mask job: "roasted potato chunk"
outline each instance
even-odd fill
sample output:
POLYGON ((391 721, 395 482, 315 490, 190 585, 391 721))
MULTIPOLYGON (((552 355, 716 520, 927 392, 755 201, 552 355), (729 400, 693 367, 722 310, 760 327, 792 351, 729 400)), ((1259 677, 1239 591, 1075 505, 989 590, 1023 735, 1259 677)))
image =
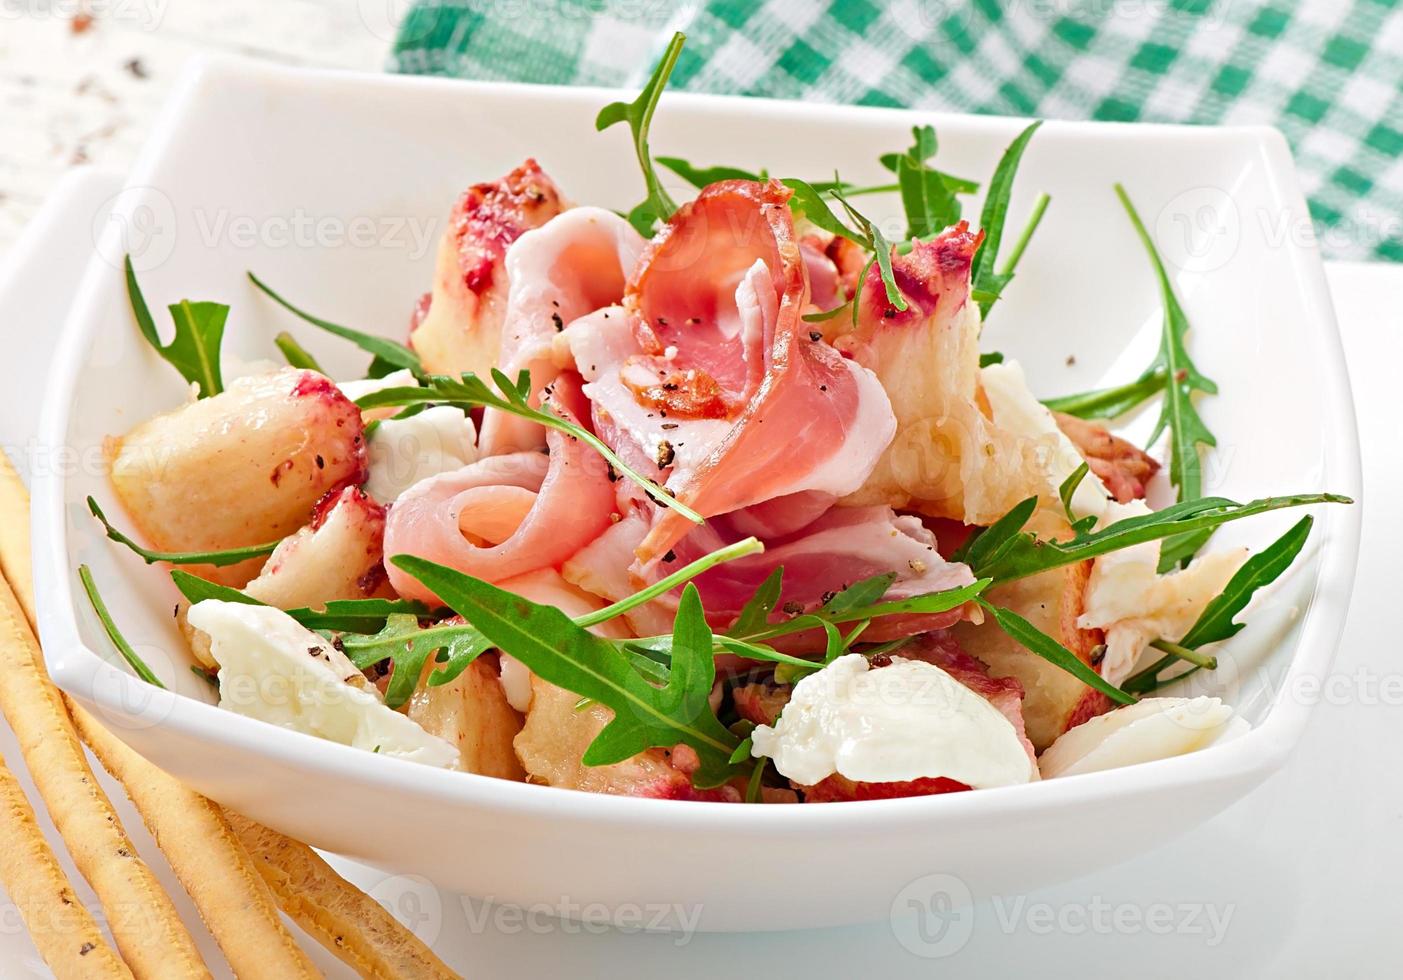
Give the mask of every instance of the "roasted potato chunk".
MULTIPOLYGON (((366 475, 365 437, 360 412, 328 379, 316 372, 290 369, 238 379, 219 395, 196 401, 146 421, 112 444, 110 478, 115 493, 146 542, 154 548, 173 551, 218 550, 262 543, 285 537, 307 523, 318 500, 334 488, 363 481, 366 475)), ((259 561, 219 569, 191 568, 195 572, 225 584, 242 585, 258 571, 259 561)))

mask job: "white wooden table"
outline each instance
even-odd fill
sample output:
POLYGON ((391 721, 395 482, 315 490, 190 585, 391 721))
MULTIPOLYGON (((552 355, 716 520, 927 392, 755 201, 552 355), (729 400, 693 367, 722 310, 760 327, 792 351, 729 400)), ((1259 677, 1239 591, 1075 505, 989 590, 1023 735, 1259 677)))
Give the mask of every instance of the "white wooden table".
POLYGON ((91 163, 118 172, 127 171, 182 64, 199 52, 224 52, 294 64, 374 70, 382 66, 390 45, 394 12, 407 5, 393 0, 0 0, 0 258, 4 255, 62 174, 76 164, 91 163))

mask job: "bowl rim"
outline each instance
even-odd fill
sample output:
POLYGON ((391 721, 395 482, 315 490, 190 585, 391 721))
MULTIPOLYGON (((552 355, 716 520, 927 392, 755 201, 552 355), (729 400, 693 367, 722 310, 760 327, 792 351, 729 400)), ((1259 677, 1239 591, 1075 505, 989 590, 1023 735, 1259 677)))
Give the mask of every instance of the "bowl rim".
MULTIPOLYGON (((729 830, 775 838, 899 824, 1029 812, 1233 779, 1261 779, 1282 765, 1303 732, 1312 704, 1288 694, 1303 678, 1323 679, 1335 655, 1347 612, 1358 554, 1362 505, 1360 454, 1350 381, 1317 245, 1291 241, 1289 251, 1314 332, 1325 406, 1325 484, 1356 499, 1353 507, 1328 507, 1317 519, 1319 563, 1292 659, 1263 721, 1241 737, 1198 753, 1078 777, 964 793, 868 801, 820 807, 740 807, 715 802, 663 800, 588 793, 445 770, 369 753, 267 724, 164 689, 154 688, 89 649, 80 637, 69 565, 64 475, 52 467, 35 475, 32 524, 40 625, 50 674, 59 687, 100 710, 100 717, 156 727, 207 744, 221 743, 276 764, 347 780, 363 791, 385 791, 460 806, 480 806, 523 816, 561 816, 603 824, 729 830)), ((194 58, 164 108, 125 185, 143 187, 203 91, 231 80, 256 86, 315 85, 354 92, 446 87, 492 95, 522 95, 594 105, 632 93, 600 88, 548 86, 274 66, 223 55, 194 58)), ((40 444, 56 446, 66 442, 80 359, 101 321, 99 298, 104 277, 115 274, 98 250, 89 263, 56 347, 40 421, 40 444)), ((1048 120, 1046 132, 1137 140, 1149 136, 1216 145, 1225 138, 1245 140, 1260 152, 1284 206, 1308 214, 1287 145, 1279 131, 1265 126, 1204 127, 1048 120)), ((746 113, 833 119, 886 115, 904 120, 957 121, 963 126, 1011 132, 1021 125, 1017 119, 877 107, 859 107, 671 92, 664 98, 710 111, 732 112, 743 103, 746 113)), ((115 225, 106 229, 107 246, 117 245, 115 225)), ((123 724, 108 724, 120 737, 123 724)))

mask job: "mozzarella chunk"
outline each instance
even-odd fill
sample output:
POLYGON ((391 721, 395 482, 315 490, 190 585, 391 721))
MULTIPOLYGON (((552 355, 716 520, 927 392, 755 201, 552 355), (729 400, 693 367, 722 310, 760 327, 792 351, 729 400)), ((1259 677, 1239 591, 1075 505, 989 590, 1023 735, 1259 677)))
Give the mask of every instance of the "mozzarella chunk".
POLYGON ((210 636, 210 653, 219 665, 220 706, 240 714, 345 745, 439 767, 452 767, 458 763, 458 751, 450 744, 429 734, 407 717, 385 706, 374 694, 349 682, 360 673, 344 654, 277 608, 207 599, 189 610, 189 623, 210 636))
POLYGON ((367 492, 380 503, 391 503, 414 484, 430 477, 457 470, 477 460, 475 425, 462 409, 450 406, 437 406, 403 419, 394 418, 382 420, 372 432, 368 444, 370 475, 365 485, 367 492))
POLYGON ((931 663, 894 657, 890 666, 873 669, 861 654, 848 654, 799 681, 775 726, 757 726, 752 735, 754 757, 770 757, 780 773, 801 785, 813 785, 835 773, 860 782, 893 782, 944 776, 976 788, 1026 783, 1035 778, 1034 766, 1012 723, 989 702, 931 663))
POLYGON ((1042 754, 1039 765, 1042 776, 1046 778, 1099 771, 1186 754, 1246 731, 1248 725, 1217 698, 1150 698, 1094 718, 1066 732, 1042 754))

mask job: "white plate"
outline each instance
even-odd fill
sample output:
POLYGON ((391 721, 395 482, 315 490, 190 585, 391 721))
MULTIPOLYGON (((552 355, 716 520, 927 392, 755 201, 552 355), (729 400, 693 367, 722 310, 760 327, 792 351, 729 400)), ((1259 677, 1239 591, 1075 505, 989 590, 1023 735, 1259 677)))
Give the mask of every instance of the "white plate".
MULTIPOLYGON (((179 379, 142 344, 130 321, 116 262, 126 236, 153 305, 185 297, 231 301, 231 352, 246 359, 270 356, 272 334, 293 324, 252 294, 241 273, 253 267, 321 315, 399 336, 411 302, 428 282, 432 238, 456 191, 534 154, 576 200, 627 206, 640 183, 623 133, 594 134, 592 116, 610 93, 278 70, 219 61, 190 76, 140 163, 79 293, 51 377, 42 438, 72 451, 79 465, 37 474, 35 518, 42 629, 53 676, 141 751, 206 794, 302 839, 464 891, 527 904, 571 902, 588 917, 655 903, 699 912, 703 929, 777 928, 878 918, 924 872, 952 875, 974 895, 1018 891, 1118 861, 1205 819, 1279 767, 1299 735, 1310 705, 1294 692, 1327 670, 1347 605, 1358 540, 1359 508, 1322 509, 1312 549, 1205 684, 1236 703, 1255 728, 1247 737, 1204 753, 1125 770, 1002 790, 849 805, 753 808, 594 796, 435 771, 284 732, 215 709, 184 667, 183 645, 169 618, 174 591, 135 559, 110 547, 85 513, 84 495, 105 493, 101 440, 180 400, 179 379), (88 609, 74 603, 74 565, 91 563, 126 631, 181 695, 150 689, 117 666, 88 609)), ((1055 203, 988 335, 988 343, 1022 359, 1044 394, 1127 378, 1149 360, 1157 334, 1159 301, 1143 255, 1109 189, 1122 179, 1162 243, 1191 320, 1196 360, 1230 395, 1205 402, 1204 415, 1221 440, 1207 489, 1239 498, 1310 489, 1358 492, 1358 455, 1348 385, 1317 253, 1296 231, 1309 225, 1283 140, 1272 131, 1048 123, 1025 159, 1012 213, 1025 213, 1038 189, 1050 191, 1055 203)), ((654 146, 703 162, 728 162, 817 176, 837 165, 850 180, 880 179, 875 154, 903 146, 912 121, 934 121, 941 133, 943 167, 983 176, 1019 125, 1015 121, 681 96, 667 101, 655 122, 654 146)), ((1226 528, 1219 542, 1266 543, 1290 517, 1226 528)), ((336 369, 353 370, 364 358, 322 337, 306 337, 315 354, 336 369)))

